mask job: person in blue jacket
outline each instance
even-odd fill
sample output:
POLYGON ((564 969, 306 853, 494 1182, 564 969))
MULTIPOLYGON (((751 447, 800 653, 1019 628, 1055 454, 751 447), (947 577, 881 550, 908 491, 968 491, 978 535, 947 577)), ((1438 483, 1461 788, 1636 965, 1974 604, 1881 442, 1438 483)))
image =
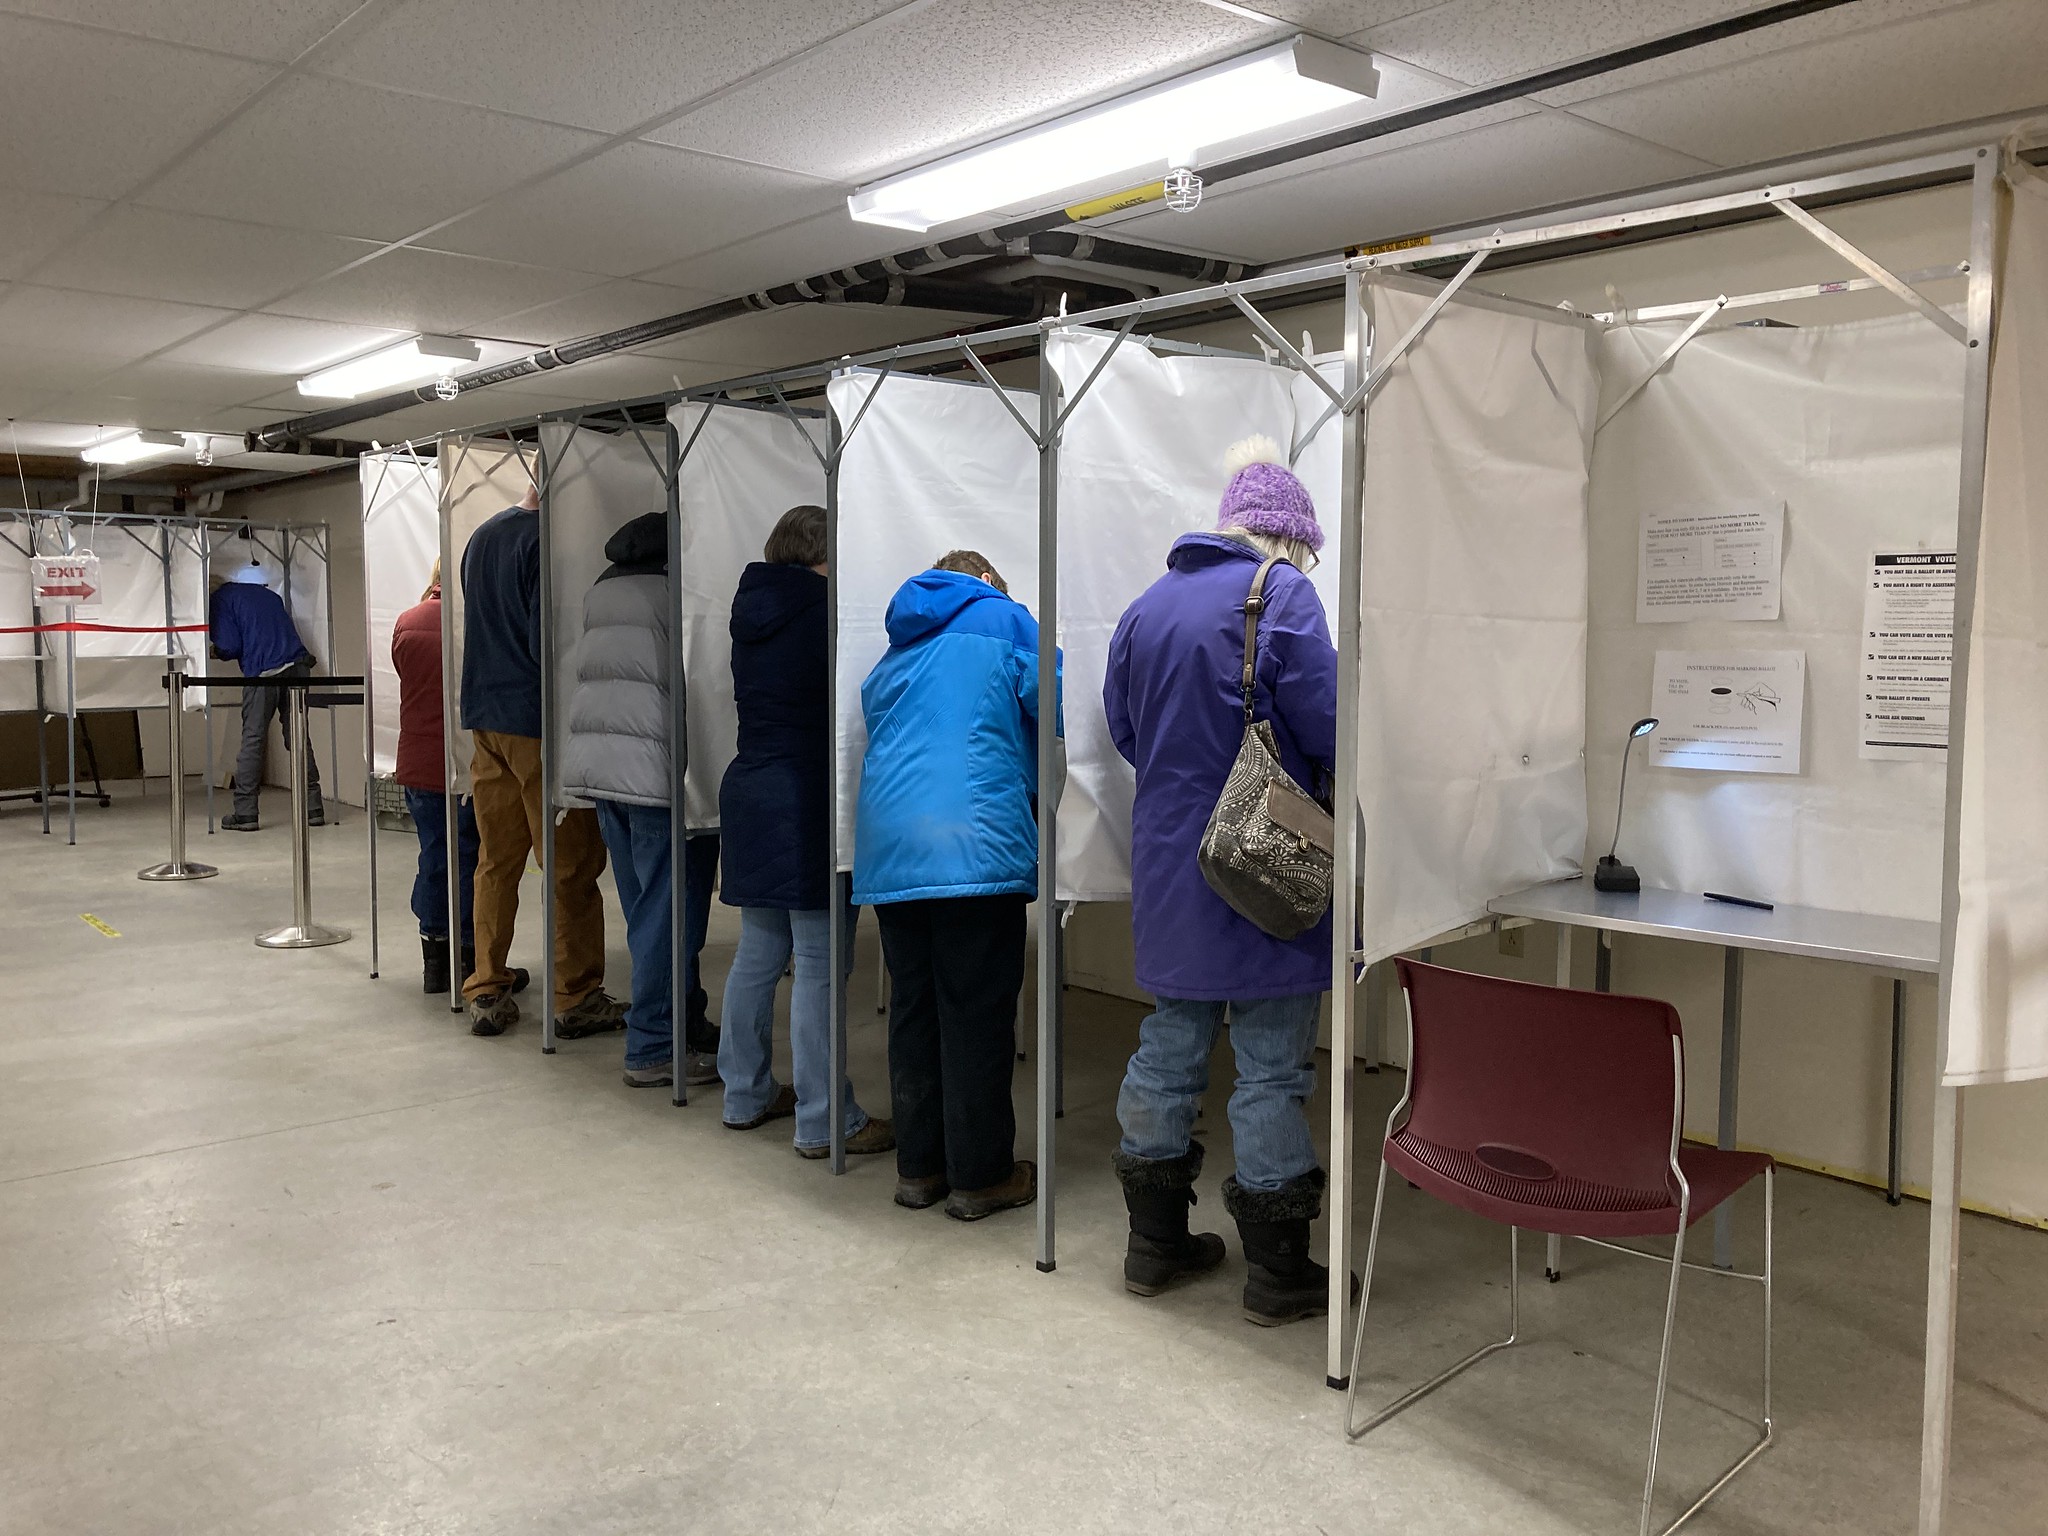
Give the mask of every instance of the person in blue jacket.
POLYGON ((1024 973, 1027 903, 1038 891, 1038 626, 985 557, 957 550, 900 587, 885 614, 890 647, 861 687, 868 742, 857 809, 854 901, 875 907, 892 988, 888 1047, 898 1166, 897 1203, 916 1210, 945 1200, 948 1216, 972 1221, 1035 1199, 1035 1164, 1014 1159, 1015 1121, 1012 1099, 1017 1004, 1024 973))
MULTIPOLYGON (((310 677, 314 658, 301 639, 284 601, 267 583, 267 571, 253 560, 213 593, 209 608, 209 641, 214 655, 236 662, 244 677, 310 677)), ((287 752, 298 749, 292 738, 286 690, 280 687, 242 688, 241 735, 233 777, 233 811, 219 823, 227 831, 257 831, 260 825, 259 801, 269 727, 272 717, 278 720, 287 752)), ((324 810, 317 759, 307 752, 307 821, 312 826, 324 825, 324 810)))

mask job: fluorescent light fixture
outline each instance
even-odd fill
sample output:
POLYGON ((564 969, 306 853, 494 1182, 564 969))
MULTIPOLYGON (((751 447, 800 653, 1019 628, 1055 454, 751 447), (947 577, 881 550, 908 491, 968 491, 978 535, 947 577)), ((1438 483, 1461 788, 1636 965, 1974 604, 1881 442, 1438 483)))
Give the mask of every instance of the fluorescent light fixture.
POLYGON ((123 434, 81 450, 80 458, 88 463, 124 465, 165 457, 182 451, 188 446, 185 437, 178 432, 142 430, 123 434))
POLYGON ((973 214, 1047 198, 1118 174, 1196 166, 1199 150, 1361 102, 1378 94, 1378 73, 1367 54, 1305 36, 1299 37, 1122 97, 857 189, 847 200, 854 220, 920 232, 973 214))
POLYGON ((424 335, 316 372, 298 381, 298 389, 303 395, 335 399, 354 399, 378 390, 429 380, 450 373, 456 364, 477 362, 482 352, 478 343, 468 338, 424 335))

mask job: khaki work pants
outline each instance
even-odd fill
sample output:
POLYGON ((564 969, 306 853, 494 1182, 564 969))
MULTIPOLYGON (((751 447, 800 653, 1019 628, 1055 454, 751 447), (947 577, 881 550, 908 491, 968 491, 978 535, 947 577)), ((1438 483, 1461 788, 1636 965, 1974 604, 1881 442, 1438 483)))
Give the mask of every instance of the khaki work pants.
MULTIPOLYGON (((518 908, 519 888, 529 855, 542 844, 545 814, 540 739, 487 731, 475 731, 471 778, 479 850, 474 885, 475 971, 464 981, 465 998, 505 992, 513 981, 508 959, 518 908)), ((597 882, 607 862, 594 811, 569 810, 556 831, 555 1011, 563 1013, 600 987, 605 973, 604 908, 597 882)))

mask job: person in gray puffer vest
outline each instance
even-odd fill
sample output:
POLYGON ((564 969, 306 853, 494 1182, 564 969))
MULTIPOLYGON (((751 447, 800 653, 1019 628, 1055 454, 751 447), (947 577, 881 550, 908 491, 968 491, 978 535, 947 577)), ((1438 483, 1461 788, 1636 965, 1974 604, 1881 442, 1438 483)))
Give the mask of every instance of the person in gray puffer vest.
MULTIPOLYGON (((631 1086, 667 1085, 674 1082, 671 935, 674 896, 670 793, 672 739, 667 527, 665 513, 655 512, 633 519, 612 535, 604 550, 611 563, 586 596, 561 776, 563 793, 593 800, 626 919, 633 980, 626 1020, 625 1082, 631 1086)), ((707 1000, 698 973, 720 852, 716 833, 685 838, 685 984, 687 999, 685 1082, 717 1082, 718 1031, 706 1016, 707 1000)))

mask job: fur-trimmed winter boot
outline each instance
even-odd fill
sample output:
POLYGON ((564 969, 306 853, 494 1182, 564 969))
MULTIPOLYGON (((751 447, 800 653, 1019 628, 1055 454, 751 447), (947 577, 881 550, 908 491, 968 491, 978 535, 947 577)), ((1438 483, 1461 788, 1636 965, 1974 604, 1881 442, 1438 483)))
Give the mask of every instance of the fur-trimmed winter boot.
POLYGON ((1320 1213, 1326 1174, 1320 1167, 1299 1176, 1275 1192, 1246 1190, 1231 1176, 1221 1189, 1226 1209, 1236 1222, 1249 1269, 1242 1302, 1245 1319, 1261 1326, 1277 1326, 1327 1314, 1328 1270, 1309 1258, 1310 1227, 1320 1213))
POLYGON ((1192 1142, 1187 1153, 1175 1159, 1149 1160, 1116 1151, 1112 1160, 1124 1191, 1131 1227, 1124 1270, 1127 1291, 1142 1296, 1158 1295, 1177 1280, 1202 1275, 1215 1269, 1226 1255, 1224 1241, 1215 1234, 1190 1234, 1188 1212, 1197 1199, 1191 1187, 1203 1167, 1204 1147, 1192 1142))

